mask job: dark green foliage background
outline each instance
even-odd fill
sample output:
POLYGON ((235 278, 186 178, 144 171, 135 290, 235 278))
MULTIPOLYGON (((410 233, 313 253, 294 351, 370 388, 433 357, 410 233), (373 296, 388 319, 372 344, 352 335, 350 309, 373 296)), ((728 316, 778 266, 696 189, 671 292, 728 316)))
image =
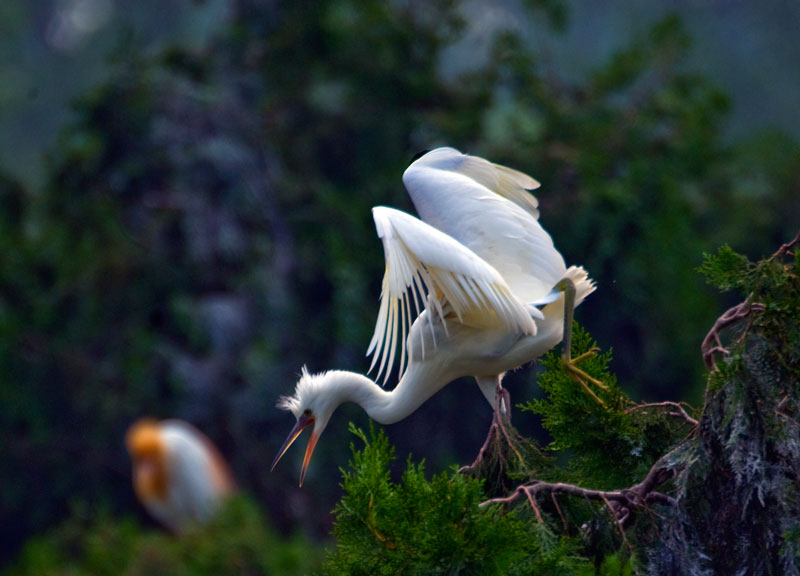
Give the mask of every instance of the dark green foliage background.
MULTIPOLYGON (((469 31, 456 1, 398 3, 325 0, 314 2, 234 2, 226 18, 201 46, 165 45, 154 51, 132 35, 122 35, 109 57, 108 78, 76 99, 72 116, 33 185, 0 175, 0 561, 16 557, 24 541, 74 516, 76 508, 91 517, 101 508, 110 522, 125 516, 152 527, 133 498, 122 440, 126 427, 139 415, 188 418, 209 434, 230 460, 239 481, 280 533, 301 530, 324 540, 332 527, 329 513, 340 496, 337 470, 349 457, 346 420, 367 421, 354 407, 344 407, 328 427, 303 490, 296 489, 297 461, 293 455, 271 476, 267 468, 292 419, 274 408, 276 397, 291 391, 301 366, 366 370, 365 351, 376 315, 383 261, 368 209, 378 203, 411 210, 399 177, 417 151, 447 144, 523 170, 540 180, 541 221, 569 263, 585 265, 600 287, 577 313, 602 348, 612 348, 619 392, 637 398, 699 401, 705 378, 697 346, 713 320, 730 303, 706 287, 694 268, 723 242, 757 258, 792 236, 800 219, 800 145, 776 129, 729 141, 723 138, 730 105, 725 94, 685 65, 692 43, 677 17, 668 17, 588 74, 577 79, 559 76, 557 60, 527 40, 535 31, 555 35, 569 27, 569 10, 558 0, 524 3, 532 27, 496 31, 486 58, 458 75, 441 73, 446 55, 469 31)), ((634 480, 665 445, 664 423, 633 414, 608 416, 586 407, 596 437, 570 435, 568 415, 577 397, 559 399, 560 382, 544 377, 539 384, 550 396, 541 397, 532 369, 507 377, 513 399, 540 414, 555 403, 543 418, 555 441, 584 462, 571 478, 600 488, 634 480), (606 469, 597 450, 611 448, 628 464, 627 473, 606 469)), ((472 383, 447 388, 407 421, 386 431, 399 453, 426 459, 429 471, 443 475, 454 462, 469 463, 483 440, 491 415, 472 383)), ((535 414, 519 413, 520 427, 546 441, 535 414)), ((459 488, 464 503, 478 499, 477 486, 466 480, 459 488)), ((421 468, 410 464, 405 477, 420 491, 421 468)), ((404 474, 394 463, 388 483, 404 474)))
POLYGON ((31 574, 60 574, 76 576, 131 576, 161 574, 179 576, 198 574, 267 574, 275 576, 291 576, 310 572, 319 566, 322 556, 303 535, 281 536, 266 526, 257 505, 248 497, 238 496, 229 502, 213 522, 180 538, 176 538, 163 532, 144 529, 130 518, 121 520, 103 512, 77 509, 70 519, 46 537, 32 541, 26 548, 17 565, 8 571, 9 576, 31 574))

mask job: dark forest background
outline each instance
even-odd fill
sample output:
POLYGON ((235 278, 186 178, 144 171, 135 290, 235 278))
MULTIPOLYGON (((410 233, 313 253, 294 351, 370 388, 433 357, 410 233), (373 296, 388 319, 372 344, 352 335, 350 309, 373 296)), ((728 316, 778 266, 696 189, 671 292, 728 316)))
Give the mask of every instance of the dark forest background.
MULTIPOLYGON (((645 3, 400 1, 220 2, 121 3, 110 0, 62 0, 53 2, 4 2, 0 13, 0 399, 0 561, 14 558, 25 541, 75 516, 98 512, 151 525, 133 497, 123 439, 126 427, 140 415, 188 418, 214 439, 271 525, 282 534, 300 530, 314 539, 327 539, 343 466, 349 457, 348 419, 364 425, 367 417, 352 405, 341 408, 324 435, 303 489, 297 488, 299 448, 273 474, 267 469, 294 419, 273 407, 278 396, 292 391, 300 368, 367 370, 366 351, 377 311, 383 257, 369 208, 380 203, 412 211, 399 177, 417 152, 444 144, 523 170, 540 181, 541 220, 569 264, 584 264, 599 286, 576 315, 603 347, 615 350, 612 368, 634 399, 700 401, 706 378, 698 347, 708 328, 728 305, 696 272, 704 254, 725 243, 757 259, 795 235, 800 221, 800 160, 796 31, 800 10, 791 3, 675 2, 673 14, 645 3)), ((385 430, 400 455, 426 459, 429 471, 471 461, 482 442, 492 415, 476 385, 468 381, 451 385, 406 420, 385 430)), ((511 399, 519 403, 538 395, 535 366, 508 375, 511 399)), ((521 413, 514 421, 527 434, 542 434, 537 420, 521 413)))

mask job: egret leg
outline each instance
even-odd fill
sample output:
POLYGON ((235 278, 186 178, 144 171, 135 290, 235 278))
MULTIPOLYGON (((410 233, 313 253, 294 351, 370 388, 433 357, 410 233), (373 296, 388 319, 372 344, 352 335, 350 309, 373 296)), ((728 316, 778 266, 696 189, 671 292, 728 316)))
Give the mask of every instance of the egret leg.
POLYGON ((494 410, 497 410, 499 402, 499 410, 504 416, 507 412, 507 393, 501 386, 502 375, 498 375, 491 377, 482 377, 476 376, 475 378, 482 392, 494 410))
POLYGON ((603 390, 609 390, 606 385, 588 374, 577 366, 578 363, 594 355, 599 349, 593 348, 575 358, 571 358, 571 346, 575 296, 576 292, 574 283, 566 277, 555 287, 564 292, 564 324, 562 348, 562 360, 564 367, 573 379, 582 386, 589 396, 599 404, 605 407, 604 403, 589 386, 587 382, 603 390))
MULTIPOLYGON (((491 458, 495 458, 501 471, 505 467, 504 463, 505 459, 502 455, 503 450, 499 443, 505 444, 514 454, 521 465, 524 465, 524 458, 515 445, 515 440, 511 437, 516 435, 516 431, 509 432, 510 424, 510 394, 501 384, 501 377, 497 377, 494 389, 493 418, 486 438, 474 462, 470 465, 461 467, 458 472, 462 473, 474 471, 483 465, 491 452, 496 452, 491 458)), ((486 388, 486 381, 478 380, 482 388, 486 388)))
POLYGON ((511 450, 512 450, 520 463, 524 465, 524 459, 516 447, 505 424, 510 424, 510 410, 505 409, 510 406, 510 395, 508 391, 502 387, 500 379, 498 379, 496 394, 496 402, 493 419, 493 424, 497 422, 497 427, 502 434, 511 450))

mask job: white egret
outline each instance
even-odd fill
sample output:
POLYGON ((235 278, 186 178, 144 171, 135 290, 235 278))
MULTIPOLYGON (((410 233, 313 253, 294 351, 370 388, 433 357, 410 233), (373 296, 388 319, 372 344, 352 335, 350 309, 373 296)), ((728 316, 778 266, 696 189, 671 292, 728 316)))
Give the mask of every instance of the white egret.
POLYGON ((340 370, 311 374, 304 368, 293 395, 281 398, 277 406, 292 412, 298 420, 273 461, 274 467, 305 427, 313 425, 301 470, 301 486, 317 442, 335 409, 344 402, 357 402, 377 423, 390 424, 405 418, 445 385, 460 377, 473 375, 491 406, 498 407, 503 374, 539 357, 562 340, 565 325, 571 328, 572 311, 595 287, 583 267, 567 267, 551 238, 538 223, 538 201, 529 191, 539 187, 539 182, 522 173, 449 148, 438 148, 411 163, 402 178, 421 220, 387 206, 372 208, 377 232, 383 244, 386 265, 377 324, 367 353, 373 355, 372 367, 388 378, 400 345, 400 379, 395 388, 388 392, 364 375, 340 370))
POLYGON ((195 524, 208 522, 222 503, 233 491, 235 483, 227 464, 209 439, 197 429, 186 422, 179 420, 157 421, 143 418, 132 425, 126 435, 126 445, 133 463, 133 482, 136 495, 151 515, 174 532, 182 533, 195 524))

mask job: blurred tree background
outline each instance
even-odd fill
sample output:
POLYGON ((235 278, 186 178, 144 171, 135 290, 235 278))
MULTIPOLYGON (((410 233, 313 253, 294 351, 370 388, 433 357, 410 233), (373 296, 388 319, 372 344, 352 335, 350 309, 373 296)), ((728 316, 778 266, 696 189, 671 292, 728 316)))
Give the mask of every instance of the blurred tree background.
MULTIPOLYGON (((744 91, 757 102, 733 98, 723 84, 740 73, 726 68, 715 78, 698 61, 695 43, 728 17, 734 3, 678 3, 699 25, 637 6, 616 6, 616 24, 583 2, 540 0, 505 4, 450 0, 394 2, 345 0, 137 3, 137 8, 110 0, 3 3, 0 75, 3 128, 0 231, 0 561, 14 558, 25 540, 87 510, 148 522, 133 496, 122 438, 128 425, 140 415, 188 418, 216 441, 244 487, 280 534, 300 530, 319 540, 328 537, 342 467, 350 456, 345 422, 367 420, 355 407, 345 407, 329 428, 302 490, 291 460, 270 475, 268 467, 293 418, 273 408, 278 395, 291 392, 301 367, 367 370, 364 354, 374 325, 384 262, 368 209, 377 203, 412 210, 399 177, 416 152, 446 144, 522 170, 540 180, 541 221, 569 264, 584 264, 599 286, 577 314, 602 347, 614 347, 614 372, 634 399, 699 401, 705 376, 698 348, 704 333, 726 306, 695 271, 704 254, 724 243, 757 258, 794 235, 800 220, 800 125, 771 94, 785 94, 778 84, 748 85, 744 91), (43 51, 57 53, 63 64, 58 74, 41 74, 34 66, 43 51), (46 135, 48 110, 61 126, 57 142, 46 135), (71 97, 73 110, 64 120, 54 103, 71 97)), ((450 386, 387 435, 400 453, 426 458, 432 472, 473 459, 492 417, 476 385, 450 386)), ((534 368, 508 376, 513 401, 523 402, 538 394, 534 368)), ((798 8, 780 3, 784 16, 764 10, 752 23, 798 22, 798 8)), ((750 64, 754 69, 792 59, 759 44, 750 64)), ((731 39, 732 55, 766 36, 762 30, 731 39)), ((530 433, 540 433, 534 417, 519 415, 517 424, 530 433)), ((787 66, 777 83, 798 72, 787 66)))

